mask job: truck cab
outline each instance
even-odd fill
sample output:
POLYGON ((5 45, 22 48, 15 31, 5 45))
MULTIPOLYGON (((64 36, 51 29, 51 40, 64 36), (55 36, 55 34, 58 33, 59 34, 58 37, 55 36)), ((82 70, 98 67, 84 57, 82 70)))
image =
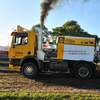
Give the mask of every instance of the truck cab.
POLYGON ((35 55, 37 53, 38 45, 38 37, 37 33, 36 33, 33 31, 16 31, 18 32, 13 32, 11 33, 13 37, 12 38, 11 48, 10 46, 9 50, 9 57, 12 63, 13 61, 13 64, 10 64, 9 67, 14 70, 19 71, 20 71, 20 67, 21 69, 20 64, 21 59, 25 58, 26 57, 35 55))

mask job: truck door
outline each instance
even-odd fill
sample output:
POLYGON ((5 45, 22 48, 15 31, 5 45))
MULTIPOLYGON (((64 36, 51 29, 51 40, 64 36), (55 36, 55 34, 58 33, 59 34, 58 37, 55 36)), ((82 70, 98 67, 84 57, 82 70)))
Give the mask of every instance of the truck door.
POLYGON ((15 33, 14 41, 13 48, 12 50, 13 54, 12 58, 18 58, 19 59, 25 57, 27 55, 28 55, 29 48, 28 37, 28 33, 15 33))

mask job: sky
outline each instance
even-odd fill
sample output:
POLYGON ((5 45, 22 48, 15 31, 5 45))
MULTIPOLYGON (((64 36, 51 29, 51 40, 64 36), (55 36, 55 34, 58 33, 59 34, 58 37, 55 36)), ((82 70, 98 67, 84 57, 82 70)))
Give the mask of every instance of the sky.
MULTIPOLYGON (((49 13, 46 19, 45 20, 44 25, 49 29, 47 30, 52 31, 52 28, 60 27, 61 26, 68 21, 73 20, 77 21, 78 23, 81 27, 83 29, 90 34, 95 34, 99 36, 100 38, 100 0, 87 0, 89 1, 84 3, 84 0, 69 0, 69 3, 68 0, 61 0, 61 2, 58 2, 57 6, 54 7, 49 13)), ((31 29, 33 25, 39 24, 40 23, 41 9, 40 4, 44 1, 42 0, 0 0, 0 46, 10 46, 11 42, 11 38, 12 38, 10 35, 12 31, 12 28, 17 29, 17 25, 19 25, 28 29, 31 29)))

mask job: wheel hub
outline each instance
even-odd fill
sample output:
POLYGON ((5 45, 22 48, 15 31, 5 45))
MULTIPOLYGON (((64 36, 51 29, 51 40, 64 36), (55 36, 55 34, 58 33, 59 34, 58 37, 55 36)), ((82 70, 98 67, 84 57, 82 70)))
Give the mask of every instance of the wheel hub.
POLYGON ((33 69, 29 67, 25 70, 29 73, 31 73, 33 69))
POLYGON ((23 71, 28 75, 32 75, 34 72, 34 70, 32 66, 31 65, 29 66, 30 65, 26 66, 25 70, 23 71))
POLYGON ((78 73, 81 77, 85 77, 89 75, 89 69, 86 67, 84 66, 79 68, 78 73))
POLYGON ((80 70, 81 74, 85 75, 87 71, 85 70, 87 69, 82 69, 80 70))

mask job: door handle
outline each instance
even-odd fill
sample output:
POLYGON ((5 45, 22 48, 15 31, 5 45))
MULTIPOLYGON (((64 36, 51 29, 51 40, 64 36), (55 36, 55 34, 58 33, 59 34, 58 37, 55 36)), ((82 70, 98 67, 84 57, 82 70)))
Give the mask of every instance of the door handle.
POLYGON ((31 54, 30 50, 27 54, 31 54))

